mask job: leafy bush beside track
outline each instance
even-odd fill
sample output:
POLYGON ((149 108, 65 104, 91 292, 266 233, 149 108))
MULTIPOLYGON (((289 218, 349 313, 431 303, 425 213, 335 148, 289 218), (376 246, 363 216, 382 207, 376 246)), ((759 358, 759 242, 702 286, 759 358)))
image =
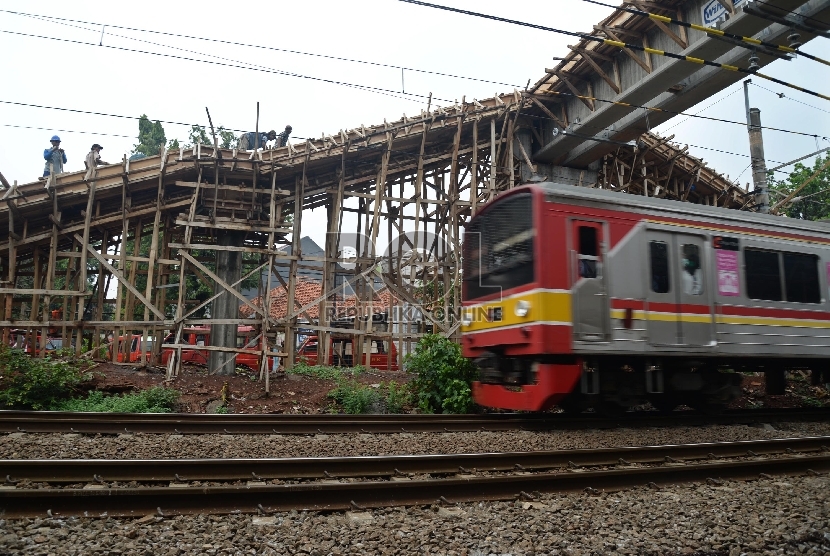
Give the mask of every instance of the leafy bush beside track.
POLYGON ((0 407, 22 409, 47 410, 76 394, 81 383, 91 380, 92 374, 84 370, 80 361, 57 359, 51 357, 33 358, 18 350, 13 350, 6 346, 0 346, 0 370, 3 388, 0 392, 0 407))
POLYGON ((476 407, 472 398, 471 383, 476 377, 476 367, 467 359, 462 356, 461 346, 453 341, 438 334, 431 334, 421 338, 414 351, 406 356, 405 364, 408 371, 418 373, 412 384, 418 408, 425 413, 469 413, 476 407))

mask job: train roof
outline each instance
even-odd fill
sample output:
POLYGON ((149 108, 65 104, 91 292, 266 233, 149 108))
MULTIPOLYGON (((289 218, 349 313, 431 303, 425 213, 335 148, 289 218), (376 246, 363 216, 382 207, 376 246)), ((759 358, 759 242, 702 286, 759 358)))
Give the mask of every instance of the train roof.
POLYGON ((795 234, 812 234, 830 237, 830 222, 821 222, 797 219, 773 215, 691 203, 687 202, 628 194, 624 194, 614 191, 588 188, 551 182, 544 182, 527 188, 538 187, 549 197, 568 203, 655 216, 702 219, 708 222, 744 227, 748 225, 760 226, 777 231, 795 234))

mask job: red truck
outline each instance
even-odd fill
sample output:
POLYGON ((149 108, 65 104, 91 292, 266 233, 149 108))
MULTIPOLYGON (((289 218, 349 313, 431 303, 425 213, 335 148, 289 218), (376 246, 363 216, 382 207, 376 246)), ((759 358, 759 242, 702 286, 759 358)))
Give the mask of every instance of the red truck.
MULTIPOLYGON (((187 344, 191 348, 183 348, 181 353, 182 363, 187 364, 208 364, 210 350, 198 349, 202 346, 212 346, 210 339, 211 334, 210 327, 199 327, 185 328, 182 335, 181 344, 187 344)), ((262 347, 261 338, 257 338, 259 334, 258 330, 252 326, 238 326, 236 347, 247 350, 236 354, 236 366, 255 370, 259 369, 259 364, 262 347)), ((162 364, 166 364, 175 348, 162 347, 162 364)), ((169 333, 164 340, 165 345, 175 343, 175 333, 169 333)), ((278 358, 269 357, 269 368, 274 369, 278 364, 278 358)))
MULTIPOLYGON (((397 351, 394 343, 374 338, 370 342, 370 354, 363 353, 363 365, 375 369, 397 371, 398 367, 397 351)), ((355 365, 353 354, 355 353, 354 344, 355 340, 353 336, 331 334, 330 339, 330 344, 328 366, 350 367, 355 365)), ((307 338, 300 346, 297 352, 297 360, 303 360, 310 365, 318 365, 318 338, 315 334, 307 338)))
MULTIPOLYGON (((130 363, 141 362, 142 350, 145 352, 145 361, 150 362, 153 354, 154 339, 148 337, 141 342, 141 335, 134 335, 132 338, 128 356, 125 359, 125 354, 120 350, 117 355, 117 362, 123 363, 125 361, 130 363)), ((123 345, 127 337, 119 336, 119 347, 123 345)), ((112 355, 112 347, 110 347, 110 353, 109 358, 111 361, 112 355)))

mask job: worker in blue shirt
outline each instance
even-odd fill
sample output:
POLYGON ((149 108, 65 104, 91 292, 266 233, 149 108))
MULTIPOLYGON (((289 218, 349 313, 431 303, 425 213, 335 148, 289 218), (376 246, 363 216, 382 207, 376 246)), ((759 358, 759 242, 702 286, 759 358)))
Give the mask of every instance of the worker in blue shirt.
POLYGON ((260 133, 258 144, 257 141, 257 136, 256 132, 251 132, 243 133, 240 137, 238 145, 238 150, 254 150, 260 148, 264 148, 266 143, 270 140, 276 140, 277 136, 276 131, 272 130, 267 133, 260 133))
POLYGON ((46 161, 44 169, 43 177, 49 176, 53 168, 55 174, 63 173, 63 165, 67 162, 67 158, 65 152, 60 146, 61 141, 58 135, 53 135, 50 141, 53 147, 44 150, 43 156, 46 161))

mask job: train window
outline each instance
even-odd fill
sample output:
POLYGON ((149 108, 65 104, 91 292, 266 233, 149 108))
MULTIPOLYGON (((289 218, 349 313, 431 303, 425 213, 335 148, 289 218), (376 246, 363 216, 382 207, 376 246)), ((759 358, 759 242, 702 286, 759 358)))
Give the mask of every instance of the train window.
POLYGON ((578 257, 579 261, 578 268, 579 276, 583 278, 597 278, 597 272, 598 249, 597 232, 597 228, 586 226, 578 226, 578 248, 579 246, 578 257))
POLYGON ((199 335, 196 335, 196 345, 198 346, 202 346, 206 345, 206 335, 201 334, 197 334, 199 335))
POLYGON ((651 288, 654 293, 668 293, 670 289, 668 254, 668 247, 667 243, 659 241, 650 241, 650 248, 651 278, 651 288))
POLYGON ((597 243, 597 228, 586 226, 579 226, 578 230, 579 238, 579 254, 597 257, 598 254, 597 243))
POLYGON ((751 249, 744 249, 744 256, 745 270, 747 285, 747 294, 750 299, 773 301, 781 301, 783 298, 781 289, 780 276, 779 254, 776 252, 751 249))
POLYGON ((244 347, 246 341, 246 337, 244 336, 237 336, 236 339, 236 348, 240 348, 244 347))
POLYGON ((818 257, 814 255, 791 253, 783 253, 786 294, 787 301, 802 303, 821 303, 821 296, 818 267, 818 257))
POLYGON ((702 295, 704 291, 703 280, 703 274, 701 269, 699 245, 694 244, 683 244, 681 250, 683 266, 682 276, 683 290, 686 295, 702 295))

